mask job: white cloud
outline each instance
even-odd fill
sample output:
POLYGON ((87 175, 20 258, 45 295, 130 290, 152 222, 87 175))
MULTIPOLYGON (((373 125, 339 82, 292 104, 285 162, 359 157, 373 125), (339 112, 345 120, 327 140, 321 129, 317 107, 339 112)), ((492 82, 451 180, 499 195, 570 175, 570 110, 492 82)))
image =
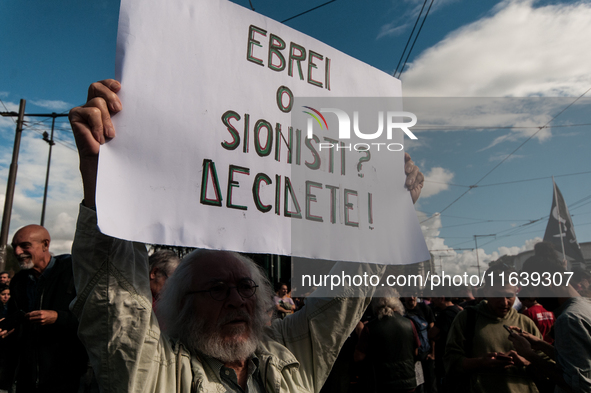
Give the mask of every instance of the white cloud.
MULTIPOLYGON (((481 131, 497 127, 506 127, 507 131, 494 138, 482 151, 504 143, 521 141, 532 136, 540 142, 548 141, 552 136, 551 128, 539 129, 570 103, 573 98, 549 99, 536 97, 578 96, 591 85, 591 74, 588 66, 591 62, 591 47, 587 37, 591 36, 591 2, 585 2, 539 6, 533 0, 505 0, 493 9, 490 14, 451 33, 438 43, 418 56, 402 75, 403 89, 405 97, 530 97, 522 100, 508 98, 432 99, 416 99, 416 107, 405 99, 405 109, 417 114, 419 127, 453 130, 471 129, 481 131)), ((497 161, 506 157, 497 152, 489 161, 497 161)))
MULTIPOLYGON (((504 142, 513 142, 532 137, 540 142, 548 141, 552 136, 552 129, 547 125, 556 114, 572 103, 573 99, 564 97, 539 97, 517 98, 512 97, 496 98, 477 98, 469 97, 441 98, 433 97, 427 98, 407 97, 403 100, 405 110, 414 113, 418 120, 415 131, 418 135, 420 141, 424 143, 425 136, 421 135, 421 130, 449 131, 449 132, 469 130, 479 132, 492 130, 500 135, 480 151, 486 150, 504 142)), ((421 144, 407 143, 410 149, 420 147, 421 144)), ((561 121, 568 121, 568 115, 563 115, 561 121)))
MULTIPOLYGON (((3 112, 5 110, 4 108, 10 112, 15 111, 13 112, 18 112, 19 107, 19 103, 15 103, 10 101, 3 101, 4 106, 1 106, 3 112)), ((0 117, 0 119, 4 118, 5 117, 0 117)), ((7 117, 6 119, 11 119, 7 117)))
POLYGON ((12 135, 13 134, 12 138, 14 138, 14 134, 16 125, 15 121, 16 119, 14 121, 9 117, 0 117, 0 130, 2 130, 2 134, 7 133, 3 136, 8 136, 9 134, 8 133, 12 131, 12 135))
POLYGON ((71 253, 71 249, 73 242, 73 240, 52 239, 50 248, 50 252, 54 255, 69 254, 71 253))
POLYGON ((444 168, 440 167, 434 167, 428 172, 424 173, 425 177, 425 181, 424 186, 421 192, 421 198, 423 199, 437 194, 448 189, 449 187, 448 183, 452 181, 454 177, 454 173, 444 168))
MULTIPOLYGON (((397 36, 410 31, 422 9, 422 17, 424 17, 428 9, 429 5, 424 7, 425 2, 422 0, 405 0, 404 3, 410 3, 411 6, 401 5, 399 0, 393 1, 393 7, 391 11, 395 16, 392 22, 386 24, 381 26, 377 39, 387 36, 397 36), (400 13, 400 7, 404 7, 405 12, 400 13)), ((431 16, 446 5, 458 1, 456 0, 440 0, 436 2, 433 2, 429 11, 429 15, 431 16)))
POLYGON ((405 32, 410 25, 410 23, 408 23, 400 25, 396 22, 392 22, 382 26, 379 33, 377 39, 381 38, 385 36, 396 36, 400 35, 405 32))
MULTIPOLYGON (((57 143, 53 148, 45 222, 45 226, 49 231, 52 238, 50 249, 53 254, 69 253, 75 229, 75 219, 82 196, 81 180, 78 171, 78 162, 77 153, 57 143)), ((8 241, 10 242, 15 231, 22 226, 29 224, 39 224, 41 215, 43 194, 47 166, 48 146, 35 132, 23 132, 19 157, 19 162, 8 241)), ((0 157, 0 204, 4 205, 6 185, 8 174, 8 165, 11 161, 12 149, 4 149, 0 157)))
POLYGON ((530 239, 525 241, 524 245, 520 247, 515 246, 511 247, 506 247, 502 246, 498 248, 500 255, 516 255, 524 251, 533 250, 536 243, 544 241, 539 237, 535 237, 534 239, 530 239))
POLYGON ((422 232, 429 250, 435 255, 447 255, 448 250, 454 255, 457 253, 444 244, 445 240, 443 238, 439 237, 442 224, 440 214, 436 213, 430 216, 417 210, 417 215, 419 220, 422 232))
POLYGON ((506 162, 509 162, 515 159, 520 159, 525 157, 524 155, 514 154, 513 153, 510 157, 508 152, 501 152, 494 154, 489 157, 489 162, 494 162, 501 161, 506 159, 505 163, 506 162))
POLYGON ((587 2, 548 5, 536 7, 533 0, 508 0, 501 3, 493 10, 493 14, 454 31, 438 44, 424 51, 408 68, 402 76, 405 96, 480 97, 521 96, 579 96, 591 83, 591 76, 588 66, 591 62, 589 39, 591 35, 591 4, 587 2))
POLYGON ((32 99, 31 104, 35 105, 52 110, 57 111, 63 111, 65 110, 73 107, 72 105, 66 102, 59 100, 33 100, 32 99))
MULTIPOLYGON (((440 274, 442 268, 446 275, 464 274, 465 272, 471 275, 478 273, 476 252, 473 250, 455 250, 446 245, 446 239, 440 236, 440 229, 442 226, 441 216, 437 213, 429 217, 424 212, 417 212, 419 220, 428 248, 434 256, 434 260, 437 273, 440 274)), ((487 254, 484 249, 478 247, 478 261, 480 265, 480 274, 484 273, 487 268, 489 263, 496 260, 504 255, 516 255, 524 251, 533 250, 535 244, 543 240, 537 236, 536 238, 526 240, 522 246, 514 246, 512 247, 500 246, 497 250, 487 254)))

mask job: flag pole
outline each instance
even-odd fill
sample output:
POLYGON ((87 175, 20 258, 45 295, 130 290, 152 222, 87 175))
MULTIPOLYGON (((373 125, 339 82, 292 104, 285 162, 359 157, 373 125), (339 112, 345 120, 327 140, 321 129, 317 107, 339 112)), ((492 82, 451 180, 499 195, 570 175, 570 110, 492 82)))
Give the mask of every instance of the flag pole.
POLYGON ((557 215, 558 215, 557 219, 558 223, 560 236, 561 244, 562 249, 563 261, 566 260, 564 245, 564 241, 561 224, 560 218, 561 218, 559 205, 559 201, 557 197, 556 185, 554 181, 554 176, 552 175, 553 184, 554 198, 556 202, 557 215))

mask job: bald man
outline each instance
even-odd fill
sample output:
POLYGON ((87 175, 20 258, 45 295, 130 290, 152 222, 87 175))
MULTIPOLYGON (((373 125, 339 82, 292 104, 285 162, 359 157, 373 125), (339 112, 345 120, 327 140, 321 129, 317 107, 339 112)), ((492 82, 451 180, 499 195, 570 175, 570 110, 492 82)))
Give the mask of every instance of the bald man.
POLYGON ((40 225, 28 225, 17 231, 13 238, 12 247, 22 270, 15 275, 10 284, 11 294, 9 305, 9 315, 16 313, 22 315, 21 321, 13 333, 0 330, 0 337, 16 335, 18 343, 13 359, 18 359, 14 373, 14 379, 17 383, 17 392, 77 392, 80 382, 80 376, 86 371, 87 355, 77 336, 78 321, 69 309, 69 305, 76 295, 73 278, 71 256, 67 255, 52 256, 49 250, 51 240, 48 231, 40 225))

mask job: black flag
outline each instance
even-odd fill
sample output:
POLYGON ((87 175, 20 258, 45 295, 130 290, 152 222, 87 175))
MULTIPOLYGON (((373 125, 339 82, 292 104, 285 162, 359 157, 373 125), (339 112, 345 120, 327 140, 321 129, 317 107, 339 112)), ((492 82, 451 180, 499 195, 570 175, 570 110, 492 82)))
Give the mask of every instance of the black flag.
POLYGON ((543 240, 550 243, 554 244, 557 251, 561 251, 564 246, 564 254, 572 258, 576 261, 584 261, 580 247, 577 241, 571 217, 560 191, 553 181, 554 189, 554 195, 549 219, 543 240))

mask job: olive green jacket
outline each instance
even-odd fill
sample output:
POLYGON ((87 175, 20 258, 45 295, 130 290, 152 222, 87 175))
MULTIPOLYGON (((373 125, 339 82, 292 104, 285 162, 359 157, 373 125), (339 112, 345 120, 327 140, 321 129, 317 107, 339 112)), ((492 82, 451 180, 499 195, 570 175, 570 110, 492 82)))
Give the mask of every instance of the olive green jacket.
POLYGON ((472 344, 472 354, 468 355, 465 350, 467 323, 467 310, 460 312, 453 321, 447 340, 444 359, 447 376, 451 378, 461 378, 470 385, 470 391, 476 393, 486 392, 497 393, 538 393, 537 389, 529 371, 523 367, 515 366, 505 369, 482 369, 471 372, 464 371, 462 364, 464 359, 468 357, 473 358, 481 357, 487 353, 496 352, 507 353, 514 349, 512 342, 508 339, 509 334, 502 325, 516 326, 540 338, 542 337, 539 331, 532 320, 526 316, 518 313, 515 309, 511 308, 508 314, 503 318, 497 317, 490 309, 485 299, 480 304, 476 306, 477 312, 474 336, 472 344))
MULTIPOLYGON (((86 347, 102 392, 172 393, 177 392, 225 392, 224 388, 215 373, 196 356, 161 332, 156 316, 152 310, 147 254, 145 245, 113 238, 98 232, 95 211, 81 206, 72 253, 74 264, 74 275, 78 296, 71 307, 79 319, 79 336, 86 347)), ((260 361, 260 370, 267 392, 318 392, 325 381, 344 341, 353 330, 370 300, 373 290, 364 288, 340 288, 337 297, 309 298, 305 308, 285 319, 275 321, 269 329, 267 337, 257 350, 256 355, 260 361)), ((370 274, 382 274, 384 269, 376 265, 342 264, 338 271, 346 270, 351 275, 361 273, 362 268, 370 274)))

